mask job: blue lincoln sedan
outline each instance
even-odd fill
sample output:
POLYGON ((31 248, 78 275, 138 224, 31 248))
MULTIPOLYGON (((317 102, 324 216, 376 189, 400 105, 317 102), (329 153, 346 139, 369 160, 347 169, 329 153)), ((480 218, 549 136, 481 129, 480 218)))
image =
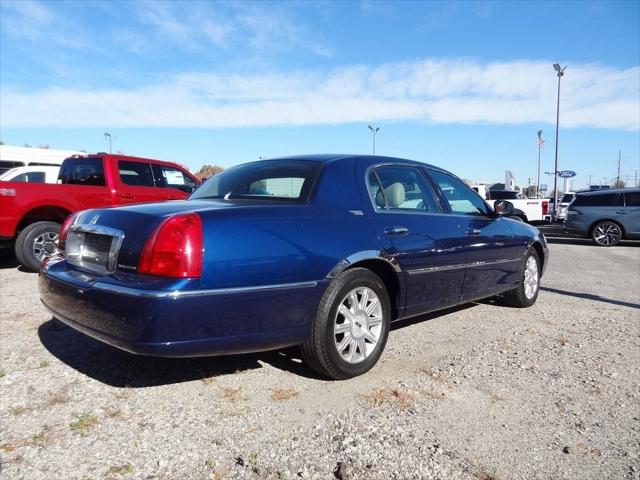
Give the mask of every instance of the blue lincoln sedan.
POLYGON ((454 175, 436 166, 390 157, 346 155, 316 155, 265 160, 236 166, 216 175, 197 189, 187 201, 147 204, 82 211, 67 218, 60 232, 60 255, 43 262, 38 283, 43 304, 62 322, 105 343, 137 354, 181 357, 262 351, 300 344, 306 363, 330 378, 343 379, 363 374, 375 365, 385 346, 392 321, 501 294, 510 307, 529 307, 537 301, 540 279, 549 260, 545 237, 535 228, 508 217, 514 207, 507 201, 498 201, 493 211, 480 196, 454 175))

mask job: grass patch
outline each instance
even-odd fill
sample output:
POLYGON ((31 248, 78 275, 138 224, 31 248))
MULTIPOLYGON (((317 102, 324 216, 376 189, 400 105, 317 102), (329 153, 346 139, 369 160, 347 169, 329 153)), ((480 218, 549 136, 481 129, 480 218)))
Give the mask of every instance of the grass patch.
POLYGON ((6 373, 5 369, 1 368, 0 369, 0 378, 3 378, 6 374, 6 373))
POLYGON ((39 365, 40 368, 45 368, 49 366, 50 365, 49 361, 44 360, 40 362, 39 365))
POLYGON ((25 407, 20 407, 14 407, 11 409, 11 413, 14 415, 21 415, 27 412, 29 409, 25 407))
POLYGON ((129 463, 126 464, 117 466, 110 466, 109 469, 108 474, 111 475, 124 475, 131 474, 133 471, 133 466, 129 463))
POLYGON ((85 414, 80 415, 77 420, 69 424, 72 430, 81 431, 85 431, 94 427, 98 424, 98 419, 94 415, 87 413, 83 413, 85 414))
POLYGON ((365 399, 371 403, 374 407, 378 407, 382 406, 386 403, 396 407, 402 410, 408 410, 413 404, 413 394, 408 391, 400 389, 392 389, 386 387, 382 388, 379 388, 369 393, 364 395, 365 399))
POLYGON ((562 346, 564 346, 570 343, 568 339, 566 337, 562 336, 558 337, 556 337, 555 340, 558 343, 562 346))
POLYGON ((222 396, 223 399, 232 403, 234 403, 242 399, 240 392, 242 390, 239 388, 225 388, 225 389, 222 396))
POLYGON ((299 392, 292 388, 285 388, 283 389, 273 389, 272 391, 271 398, 275 401, 285 401, 298 396, 299 392))

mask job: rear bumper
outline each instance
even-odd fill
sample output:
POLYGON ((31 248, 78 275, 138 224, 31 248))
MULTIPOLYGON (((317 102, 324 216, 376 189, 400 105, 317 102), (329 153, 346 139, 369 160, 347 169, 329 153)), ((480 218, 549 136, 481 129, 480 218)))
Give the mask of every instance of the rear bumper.
POLYGON ((41 270, 38 281, 42 303, 50 310, 53 316, 76 330, 110 345, 136 354, 172 357, 190 357, 261 351, 299 344, 308 337, 317 306, 326 286, 324 282, 309 282, 294 284, 201 291, 196 289, 174 290, 142 289, 120 284, 108 283, 90 275, 74 270, 63 261, 48 264, 41 270))

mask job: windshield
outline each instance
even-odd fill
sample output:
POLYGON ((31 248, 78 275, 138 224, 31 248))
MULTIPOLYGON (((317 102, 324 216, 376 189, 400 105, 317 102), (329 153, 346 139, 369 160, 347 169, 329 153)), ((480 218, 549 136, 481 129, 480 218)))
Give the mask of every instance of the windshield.
POLYGON ((321 163, 315 161, 299 160, 267 160, 240 165, 216 174, 195 191, 189 199, 247 199, 260 200, 264 199, 303 202, 307 200, 318 175, 321 163))
POLYGON ((574 196, 574 194, 564 194, 561 200, 560 199, 560 203, 569 203, 573 200, 574 196))

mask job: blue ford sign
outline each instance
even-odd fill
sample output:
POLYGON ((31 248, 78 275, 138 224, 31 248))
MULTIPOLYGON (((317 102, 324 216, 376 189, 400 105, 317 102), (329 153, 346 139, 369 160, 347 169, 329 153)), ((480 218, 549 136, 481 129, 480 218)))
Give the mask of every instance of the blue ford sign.
POLYGON ((565 171, 560 171, 558 172, 558 176, 562 178, 569 178, 577 176, 575 171, 567 170, 563 170, 565 171))

